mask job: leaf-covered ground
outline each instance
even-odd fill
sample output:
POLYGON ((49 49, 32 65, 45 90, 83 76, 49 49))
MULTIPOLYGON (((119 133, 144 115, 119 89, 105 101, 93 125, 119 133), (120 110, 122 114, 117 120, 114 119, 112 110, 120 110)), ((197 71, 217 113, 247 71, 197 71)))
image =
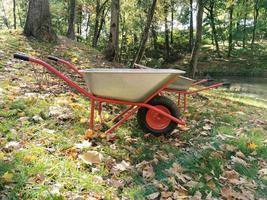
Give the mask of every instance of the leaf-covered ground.
MULTIPOLYGON (((143 133, 138 129, 136 120, 133 118, 117 130, 111 138, 100 131, 111 125, 98 126, 95 134, 87 130, 90 102, 67 87, 59 80, 38 66, 14 60, 11 55, 16 52, 24 52, 31 55, 44 57, 51 54, 70 59, 81 68, 97 66, 112 66, 102 59, 100 54, 93 50, 62 38, 60 45, 49 45, 24 38, 20 33, 12 32, 0 32, 0 199, 7 199, 186 199, 237 199, 246 200, 267 198, 267 119, 266 102, 255 100, 251 98, 241 98, 222 89, 207 93, 203 93, 208 99, 197 96, 189 98, 190 105, 187 113, 182 113, 188 122, 186 127, 180 127, 168 138, 161 137, 157 138, 143 133), (111 140, 115 134, 116 140, 111 140)), ((104 105, 104 117, 106 121, 116 115, 122 107, 104 105)), ((97 117, 98 123, 101 118, 97 117)))

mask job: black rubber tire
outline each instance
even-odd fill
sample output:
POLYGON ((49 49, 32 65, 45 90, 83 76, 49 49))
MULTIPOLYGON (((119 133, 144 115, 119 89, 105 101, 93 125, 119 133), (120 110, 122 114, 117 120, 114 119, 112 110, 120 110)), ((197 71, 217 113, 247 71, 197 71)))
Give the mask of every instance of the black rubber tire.
MULTIPOLYGON (((143 107, 139 109, 137 115, 137 121, 141 129, 146 133, 150 133, 157 137, 163 135, 168 135, 177 127, 177 123, 176 123, 172 121, 170 123, 166 128, 160 130, 156 130, 152 128, 147 124, 146 119, 146 115, 149 109, 143 107)), ((153 105, 151 106, 161 105, 169 109, 170 112, 172 116, 178 118, 179 116, 179 112, 177 107, 173 101, 166 97, 162 96, 157 96, 151 100, 148 104, 153 105)))

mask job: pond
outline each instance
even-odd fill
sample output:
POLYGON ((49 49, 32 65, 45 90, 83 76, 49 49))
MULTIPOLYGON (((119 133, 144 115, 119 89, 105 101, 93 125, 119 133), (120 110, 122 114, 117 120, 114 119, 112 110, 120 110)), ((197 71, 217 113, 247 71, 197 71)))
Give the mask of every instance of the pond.
POLYGON ((230 84, 225 87, 227 87, 229 91, 233 92, 241 96, 253 97, 259 99, 263 100, 267 102, 267 76, 266 78, 260 77, 262 78, 248 77, 219 77, 214 79, 217 81, 221 81, 225 83, 226 83, 230 84))

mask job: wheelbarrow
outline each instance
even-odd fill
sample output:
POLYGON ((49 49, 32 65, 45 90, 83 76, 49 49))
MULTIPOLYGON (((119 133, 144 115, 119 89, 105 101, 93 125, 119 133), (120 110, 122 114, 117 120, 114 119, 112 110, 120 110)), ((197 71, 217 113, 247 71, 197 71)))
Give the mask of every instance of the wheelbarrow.
MULTIPOLYGON (((163 91, 168 92, 170 92, 176 94, 178 99, 177 102, 178 111, 180 112, 182 110, 181 107, 182 102, 183 104, 183 111, 187 111, 187 106, 188 100, 187 96, 190 95, 196 94, 202 91, 205 91, 217 88, 222 86, 226 84, 224 83, 215 83, 211 85, 192 90, 193 87, 201 85, 201 84, 213 81, 214 80, 209 79, 205 79, 199 80, 197 81, 180 75, 175 78, 173 82, 171 83, 159 93, 159 95, 164 96, 164 95, 163 91)), ((83 78, 82 72, 78 70, 76 66, 75 66, 71 63, 63 59, 55 57, 56 56, 48 56, 48 59, 55 61, 60 64, 62 64, 66 66, 75 72, 79 77, 83 78)), ((142 70, 146 69, 151 70, 157 70, 159 69, 154 69, 143 65, 137 64, 135 63, 133 67, 134 67, 134 69, 142 70)), ((86 81, 88 86, 92 85, 93 84, 89 83, 87 78, 85 78, 85 83, 86 81)), ((129 111, 128 110, 132 108, 130 107, 129 109, 125 110, 122 114, 129 111)))
POLYGON ((167 97, 161 95, 164 89, 166 89, 176 78, 185 73, 184 71, 168 69, 161 69, 157 70, 149 69, 142 69, 138 70, 134 69, 97 69, 79 70, 74 66, 66 61, 60 60, 54 57, 48 57, 51 59, 66 64, 86 81, 87 89, 85 89, 67 77, 49 64, 39 59, 22 54, 14 54, 14 58, 41 65, 48 70, 64 81, 78 92, 91 100, 90 127, 94 131, 94 116, 96 103, 98 103, 98 111, 101 116, 102 104, 104 103, 124 105, 128 105, 130 107, 112 120, 116 123, 105 132, 108 133, 112 133, 115 129, 121 125, 137 112, 137 120, 142 130, 146 133, 150 133, 156 136, 169 134, 178 126, 176 124, 185 125, 185 121, 179 117, 179 112, 175 103, 167 97))

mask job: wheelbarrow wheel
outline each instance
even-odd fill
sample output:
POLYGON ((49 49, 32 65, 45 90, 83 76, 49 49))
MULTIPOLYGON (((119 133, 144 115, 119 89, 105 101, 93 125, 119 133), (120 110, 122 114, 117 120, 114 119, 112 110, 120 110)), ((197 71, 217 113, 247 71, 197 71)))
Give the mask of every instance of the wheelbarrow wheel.
MULTIPOLYGON (((137 117, 137 121, 141 129, 146 133, 150 133, 156 136, 167 135, 171 133, 177 126, 177 123, 174 122, 166 117, 151 109, 145 108, 141 108, 138 110, 137 117)), ((149 104, 177 118, 179 117, 179 112, 177 107, 173 101, 166 97, 162 96, 158 96, 154 98, 147 104, 149 104)))

